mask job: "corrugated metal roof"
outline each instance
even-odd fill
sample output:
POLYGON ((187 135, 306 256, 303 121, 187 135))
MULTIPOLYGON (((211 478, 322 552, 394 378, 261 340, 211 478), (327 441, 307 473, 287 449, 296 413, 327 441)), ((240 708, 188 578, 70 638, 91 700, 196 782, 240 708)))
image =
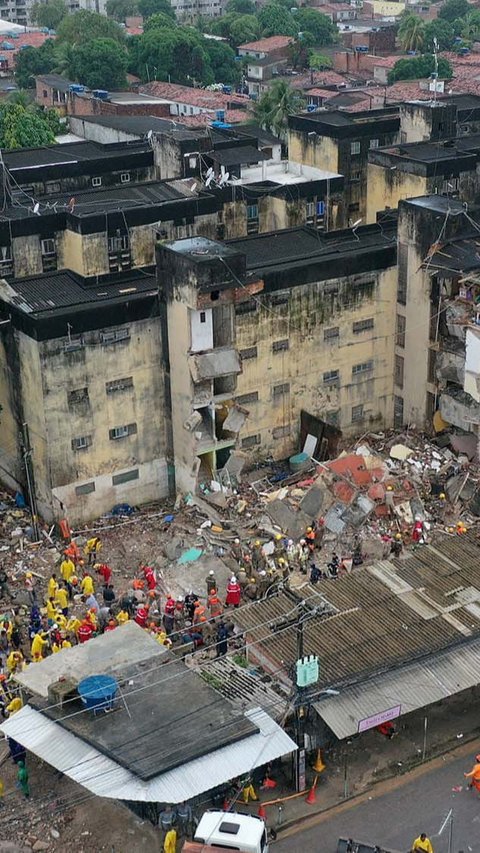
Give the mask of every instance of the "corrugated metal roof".
POLYGON ((199 672, 209 686, 218 692, 236 708, 244 710, 259 706, 275 719, 281 719, 284 714, 288 704, 288 698, 284 692, 278 692, 274 689, 274 685, 265 680, 265 676, 259 677, 235 663, 232 659, 227 657, 217 660, 209 660, 207 665, 200 668, 199 672))
POLYGON ((478 676, 480 656, 480 638, 423 661, 408 666, 394 672, 389 672, 355 686, 342 690, 338 696, 327 698, 314 704, 316 710, 340 740, 358 732, 359 722, 401 704, 402 714, 406 714, 439 701, 478 684, 478 676))
POLYGON ((256 734, 205 755, 145 782, 45 716, 28 705, 0 726, 0 731, 22 744, 25 748, 93 793, 98 796, 123 800, 168 803, 178 803, 187 800, 275 759, 296 750, 297 746, 275 721, 259 708, 246 711, 245 716, 260 730, 256 734))
POLYGON ((166 647, 159 644, 135 622, 130 621, 112 631, 92 639, 87 643, 77 645, 50 656, 14 676, 16 681, 33 694, 44 698, 48 698, 48 685, 64 677, 70 677, 73 673, 78 681, 90 675, 101 673, 113 673, 118 669, 152 659, 152 666, 167 654, 166 647))

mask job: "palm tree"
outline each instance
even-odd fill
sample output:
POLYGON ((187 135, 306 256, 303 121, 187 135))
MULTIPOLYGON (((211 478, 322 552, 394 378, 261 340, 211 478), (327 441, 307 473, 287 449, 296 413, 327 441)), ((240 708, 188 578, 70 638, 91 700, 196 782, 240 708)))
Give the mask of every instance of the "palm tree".
POLYGON ((305 102, 299 91, 294 90, 286 81, 280 80, 274 83, 269 91, 263 94, 255 106, 254 111, 255 119, 264 129, 272 131, 282 139, 286 138, 288 122, 288 116, 300 112, 305 106, 305 102))
POLYGON ((401 22, 399 27, 398 34, 399 40, 402 46, 405 51, 421 51, 424 45, 425 31, 425 25, 423 20, 418 16, 412 14, 404 17, 401 22))
POLYGON ((63 42, 56 44, 54 55, 55 55, 56 67, 52 70, 57 73, 67 77, 73 77, 74 50, 73 45, 63 42))

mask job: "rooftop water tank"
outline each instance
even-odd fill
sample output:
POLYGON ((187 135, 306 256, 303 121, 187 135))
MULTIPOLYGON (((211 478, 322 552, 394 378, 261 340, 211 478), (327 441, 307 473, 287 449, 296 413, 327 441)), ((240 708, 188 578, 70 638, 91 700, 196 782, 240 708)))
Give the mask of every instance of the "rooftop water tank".
POLYGON ((92 91, 93 97, 99 99, 103 100, 107 100, 109 97, 109 92, 106 90, 98 90, 98 89, 92 91))
POLYGON ((86 707, 86 709, 94 712, 111 710, 117 692, 118 686, 116 679, 111 676, 105 675, 93 675, 82 680, 78 685, 78 692, 83 703, 86 707))

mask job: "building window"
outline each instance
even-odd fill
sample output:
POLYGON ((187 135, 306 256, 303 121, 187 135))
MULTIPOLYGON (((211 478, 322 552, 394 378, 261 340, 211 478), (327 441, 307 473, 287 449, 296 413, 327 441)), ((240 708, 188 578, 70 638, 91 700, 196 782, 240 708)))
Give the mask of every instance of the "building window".
POLYGON ((397 355, 395 355, 394 370, 394 379, 395 383, 398 387, 403 388, 404 380, 404 357, 397 355))
POLYGON ((348 212, 351 213, 356 213, 359 211, 360 207, 359 202, 354 202, 348 205, 348 212))
POLYGON ((406 318, 406 317, 397 313, 396 320, 396 336, 395 340, 396 346, 403 348, 405 347, 406 318))
POLYGON ((124 391, 128 389, 133 388, 133 377, 130 376, 116 380, 106 382, 106 394, 112 394, 124 391))
POLYGON ((350 143, 350 151, 351 155, 355 155, 359 154, 361 149, 361 145, 360 141, 355 141, 350 143))
POLYGON ((54 238, 41 239, 41 244, 42 266, 43 272, 55 271, 57 268, 57 258, 56 247, 54 238))
POLYGON ((55 254, 56 249, 55 248, 55 239, 51 238, 41 240, 41 250, 43 255, 55 254))
POLYGON ((120 485, 124 483, 139 479, 139 469, 132 469, 132 470, 116 475, 112 476, 112 485, 115 486, 120 485))
POLYGON ((52 181, 47 181, 45 184, 45 191, 47 194, 60 193, 61 191, 61 186, 60 182, 52 181))
POLYGON ((258 219, 259 214, 258 211, 258 204, 250 204, 252 205, 247 205, 247 219, 249 220, 258 219))
POLYGON ((354 334, 357 334, 374 328, 374 318, 369 318, 354 322, 352 326, 352 330, 354 334))
POLYGON ((324 341, 331 341, 339 338, 339 327, 330 327, 332 328, 325 329, 324 332, 324 341))
POLYGON ((403 305, 406 305, 407 297, 408 273, 408 246, 399 242, 398 247, 398 268, 397 291, 397 302, 403 305))
POLYGON ((259 225, 259 213, 258 204, 251 204, 247 206, 247 234, 258 233, 259 225))
POLYGON ((200 323, 202 324, 206 323, 206 313, 205 311, 201 311, 200 314, 200 323))
POLYGON ((261 443, 261 438, 260 434, 255 434, 242 439, 241 444, 242 448, 248 448, 252 447, 261 443))
POLYGON ((359 422, 364 419, 364 408, 363 404, 352 406, 352 415, 351 419, 352 423, 359 422))
POLYGON ((101 343, 104 345, 109 345, 128 340, 130 339, 130 333, 129 328, 123 328, 115 330, 110 330, 101 334, 101 343))
POLYGON ((91 481, 93 482, 86 483, 76 487, 75 492, 76 496, 86 495, 95 492, 95 482, 91 481))
POLYGON ((6 246, 0 246, 0 276, 13 275, 14 270, 13 263, 12 248, 10 244, 6 246))
POLYGON ((89 403, 88 387, 85 387, 80 389, 74 389, 68 393, 68 406, 74 405, 89 403))
POLYGON ((352 183, 356 183, 360 182, 361 178, 361 172, 357 170, 351 172, 350 177, 350 182, 352 183))
POLYGON ((339 370, 331 370, 323 374, 323 383, 330 387, 339 387, 340 377, 339 370))
POLYGON ((403 426, 404 414, 404 401, 402 397, 395 395, 394 398, 394 429, 401 429, 403 426))
POLYGON ((240 395, 235 398, 237 403, 241 405, 258 402, 259 397, 258 392, 245 393, 247 394, 240 395))
POLYGON ((76 336, 69 336, 68 340, 63 343, 64 352, 73 352, 80 349, 84 348, 84 341, 82 335, 78 335, 76 336))
POLYGON ((242 360, 252 359, 257 357, 257 346, 253 346, 242 350, 240 350, 240 356, 242 360))
POLYGON ((244 302, 240 303, 235 306, 235 312, 236 316, 254 312, 257 310, 258 305, 256 299, 249 299, 244 302))
POLYGON ((289 393, 290 389, 290 383, 282 383, 282 384, 274 386, 272 392, 274 398, 278 398, 285 395, 289 393))
POLYGON ((125 172, 120 174, 120 180, 122 184, 129 183, 130 181, 130 174, 129 172, 125 172))
POLYGON ((115 440, 123 438, 137 433, 137 423, 133 423, 128 425, 118 426, 109 430, 109 436, 110 440, 115 440))
POLYGON ((91 446, 92 442, 91 436, 83 436, 72 439, 72 451, 78 451, 86 449, 91 446))
POLYGON ((129 238, 128 234, 122 234, 118 232, 113 236, 108 237, 108 252, 118 252, 125 251, 129 249, 129 238))
POLYGON ((442 194, 450 195, 453 192, 458 192, 459 188, 459 178, 450 177, 452 178, 444 180, 442 186, 442 194))
POLYGON ((92 186, 95 187, 100 187, 102 184, 102 178, 100 177, 93 177, 92 180, 92 186))
POLYGON ((369 143, 369 148, 371 149, 375 149, 379 147, 379 140, 378 138, 374 139, 371 139, 369 143))
POLYGON ((289 348, 289 342, 288 338, 283 340, 275 341, 272 344, 272 352, 274 353, 283 351, 287 351, 289 348))
POLYGON ((278 293, 270 295, 270 306, 284 306, 288 305, 289 301, 289 293, 278 293))
POLYGON ((338 409, 336 410, 327 411, 325 417, 326 423, 334 426, 338 426, 340 421, 340 412, 338 409))
POLYGON ((369 360, 369 361, 352 366, 352 376, 356 376, 361 375, 368 373, 372 371, 374 365, 373 360, 369 360))
POLYGON ((291 428, 289 424, 287 425, 281 426, 273 428, 272 433, 272 437, 275 439, 286 437, 290 435, 291 428))

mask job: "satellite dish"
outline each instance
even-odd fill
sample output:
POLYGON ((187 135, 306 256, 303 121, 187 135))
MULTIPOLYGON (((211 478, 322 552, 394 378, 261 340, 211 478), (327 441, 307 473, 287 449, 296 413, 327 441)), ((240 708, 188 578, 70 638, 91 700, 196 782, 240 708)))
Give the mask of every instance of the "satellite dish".
POLYGON ((206 177, 207 179, 214 176, 214 171, 212 167, 211 167, 207 170, 206 175, 206 177))
POLYGON ((150 129, 147 134, 147 139, 149 142, 152 138, 153 134, 153 130, 151 129, 150 129))
POLYGON ((230 176, 229 172, 224 172, 221 176, 219 182, 219 186, 223 187, 228 181, 230 176))
POLYGON ((39 203, 35 203, 33 210, 34 214, 40 215, 39 214, 40 205, 39 203))
POLYGON ((190 190, 193 194, 194 193, 197 187, 197 183, 195 182, 190 186, 190 190))
POLYGON ((208 187, 209 187, 214 178, 214 177, 213 173, 212 175, 208 176, 207 180, 206 178, 205 186, 208 187))

